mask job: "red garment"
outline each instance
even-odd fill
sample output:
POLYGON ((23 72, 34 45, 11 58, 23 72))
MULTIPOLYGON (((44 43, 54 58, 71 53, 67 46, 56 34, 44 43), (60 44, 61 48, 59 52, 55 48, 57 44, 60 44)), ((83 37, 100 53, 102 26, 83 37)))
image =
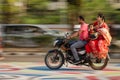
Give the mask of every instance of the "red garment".
POLYGON ((87 33, 89 33, 89 35, 95 32, 94 30, 91 30, 87 33))
POLYGON ((85 45, 87 53, 91 53, 92 52, 95 57, 102 58, 106 58, 106 56, 108 52, 108 47, 110 43, 111 39, 111 36, 109 34, 109 30, 107 29, 109 29, 106 23, 101 24, 103 25, 97 25, 100 27, 96 30, 101 33, 101 36, 100 34, 96 40, 90 40, 86 46, 85 45))
POLYGON ((98 21, 96 21, 93 23, 93 27, 94 26, 98 25, 98 21))
POLYGON ((103 28, 109 29, 106 23, 103 23, 102 26, 100 26, 98 21, 95 21, 93 24, 93 25, 96 29, 103 28))

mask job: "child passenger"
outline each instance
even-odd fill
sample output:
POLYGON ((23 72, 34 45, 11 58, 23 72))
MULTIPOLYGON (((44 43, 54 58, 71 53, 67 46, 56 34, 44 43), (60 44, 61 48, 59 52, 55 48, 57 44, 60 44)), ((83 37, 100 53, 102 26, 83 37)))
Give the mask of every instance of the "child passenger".
POLYGON ((95 29, 93 25, 94 24, 89 24, 88 27, 89 32, 88 30, 89 38, 89 40, 92 40, 97 38, 97 34, 95 29))

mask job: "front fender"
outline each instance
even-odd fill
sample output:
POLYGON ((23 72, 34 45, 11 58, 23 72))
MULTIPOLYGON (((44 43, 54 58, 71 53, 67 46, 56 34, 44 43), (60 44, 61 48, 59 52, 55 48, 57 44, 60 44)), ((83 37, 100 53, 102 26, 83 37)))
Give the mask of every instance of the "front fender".
POLYGON ((48 51, 48 54, 55 52, 59 54, 61 54, 65 59, 65 56, 62 51, 57 49, 53 49, 53 50, 48 51))
POLYGON ((56 52, 60 51, 57 49, 52 49, 54 50, 49 50, 48 53, 56 52))
POLYGON ((48 53, 56 52, 64 55, 61 50, 55 49, 48 51, 48 53))

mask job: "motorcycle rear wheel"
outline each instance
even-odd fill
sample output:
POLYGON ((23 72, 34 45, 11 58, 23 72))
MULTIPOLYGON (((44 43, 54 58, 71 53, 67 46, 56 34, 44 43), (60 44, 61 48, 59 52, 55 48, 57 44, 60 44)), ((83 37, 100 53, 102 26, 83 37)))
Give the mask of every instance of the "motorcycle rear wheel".
MULTIPOLYGON (((107 55, 106 59, 102 59, 100 62, 95 61, 95 62, 91 60, 91 59, 90 57, 89 63, 90 67, 95 70, 100 70, 104 69, 107 65, 109 61, 109 59, 107 55), (103 63, 102 61, 103 60, 103 63)), ((96 60, 97 60, 97 59, 96 58, 96 60)))

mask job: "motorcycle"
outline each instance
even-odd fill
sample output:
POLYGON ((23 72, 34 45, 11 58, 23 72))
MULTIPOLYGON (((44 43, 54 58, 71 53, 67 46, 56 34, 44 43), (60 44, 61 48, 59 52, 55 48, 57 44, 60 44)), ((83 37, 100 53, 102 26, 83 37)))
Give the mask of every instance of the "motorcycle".
POLYGON ((48 68, 54 70, 61 68, 63 64, 67 64, 65 65, 68 66, 68 63, 78 66, 82 65, 89 66, 93 69, 96 70, 100 70, 104 69, 107 65, 109 61, 110 57, 109 58, 109 53, 106 58, 107 59, 99 59, 96 57, 91 53, 88 54, 86 51, 85 47, 81 48, 77 48, 78 55, 80 59, 79 63, 75 64, 74 63, 74 59, 75 61, 72 51, 70 50, 70 46, 76 42, 76 40, 69 40, 67 39, 68 33, 66 33, 64 38, 57 38, 54 42, 54 47, 56 47, 55 49, 48 51, 48 52, 45 57, 45 63, 48 68))

